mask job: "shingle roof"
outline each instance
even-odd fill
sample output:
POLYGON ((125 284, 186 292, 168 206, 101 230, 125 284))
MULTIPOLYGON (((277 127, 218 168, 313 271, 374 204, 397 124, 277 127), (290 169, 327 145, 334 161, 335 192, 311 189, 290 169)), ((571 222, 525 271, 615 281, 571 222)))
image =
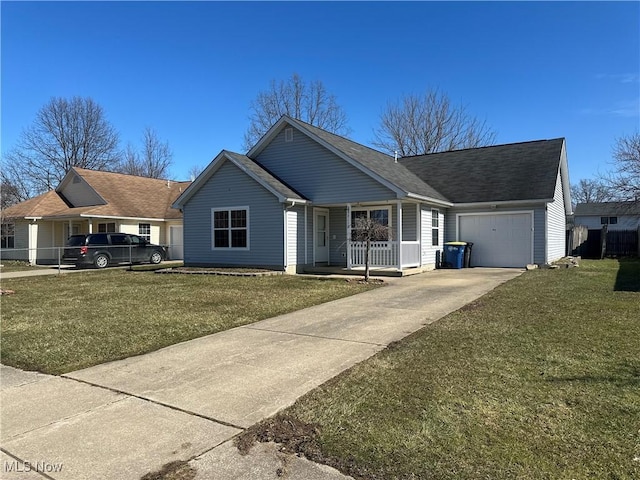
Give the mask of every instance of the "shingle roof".
POLYGON ((419 156, 400 158, 399 162, 450 200, 455 203, 472 203, 537 200, 550 199, 554 197, 554 191, 559 170, 564 138, 525 142, 437 153, 419 156))
POLYGON ((283 197, 289 199, 306 200, 305 197, 300 194, 272 174, 264 168, 245 155, 225 150, 224 153, 247 170, 256 177, 263 183, 268 186, 283 197))
POLYGON ((44 216, 55 215, 62 211, 70 209, 62 198, 62 197, 53 190, 11 206, 3 210, 2 214, 6 218, 43 217, 44 216))
POLYGON ((76 207, 69 206, 58 192, 50 191, 26 201, 8 208, 3 213, 6 217, 17 218, 33 216, 44 217, 59 217, 73 215, 86 215, 143 218, 172 219, 178 219, 182 217, 181 211, 171 208, 172 203, 191 182, 176 182, 117 173, 74 168, 75 172, 83 178, 108 204, 103 205, 76 207))
POLYGON ((625 202, 611 202, 589 203, 577 203, 574 214, 576 216, 584 216, 591 215, 595 216, 622 215, 640 215, 640 201, 629 201, 625 202))
POLYGON ((357 162, 372 172, 390 182, 407 193, 411 193, 438 200, 447 201, 450 200, 440 191, 408 169, 401 163, 396 163, 393 157, 340 136, 326 131, 296 119, 287 117, 288 121, 309 132, 357 162))
POLYGON ((96 191, 99 195, 107 201, 107 205, 81 208, 92 208, 90 213, 95 214, 128 217, 173 219, 182 218, 179 210, 171 208, 171 204, 191 182, 177 182, 116 173, 75 168, 76 172, 84 178, 96 191))

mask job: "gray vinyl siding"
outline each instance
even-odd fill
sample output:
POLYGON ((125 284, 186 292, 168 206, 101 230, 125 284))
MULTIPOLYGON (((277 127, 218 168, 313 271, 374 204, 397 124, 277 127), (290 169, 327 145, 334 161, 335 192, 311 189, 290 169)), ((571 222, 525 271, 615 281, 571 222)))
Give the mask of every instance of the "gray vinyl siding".
POLYGON ((534 211, 534 217, 533 221, 534 229, 533 244, 534 254, 534 263, 542 264, 546 262, 546 211, 544 205, 536 205, 524 206, 520 205, 516 207, 502 206, 489 210, 485 208, 452 208, 448 210, 445 219, 445 242, 461 240, 459 241, 465 241, 456 237, 457 233, 457 214, 466 213, 496 213, 530 211, 534 211))
POLYGON ((330 240, 329 259, 330 264, 336 266, 346 266, 347 262, 347 244, 346 207, 329 208, 329 236, 330 240))
POLYGON ((554 195, 554 201, 547 205, 547 255, 546 262, 551 262, 563 257, 566 252, 566 219, 564 205, 564 199, 560 171, 558 173, 554 195))
POLYGON ((292 142, 285 142, 284 131, 280 132, 255 160, 278 178, 295 189, 306 198, 317 204, 353 203, 397 198, 395 193, 352 165, 298 131, 294 129, 292 142))
POLYGON ((276 268, 284 268, 284 215, 283 206, 275 196, 239 169, 232 162, 225 162, 219 169, 193 196, 184 206, 184 260, 186 265, 251 266, 260 266, 276 268), (249 250, 232 249, 212 249, 212 208, 241 207, 249 207, 249 250))
MULTIPOLYGON (((612 216, 617 217, 617 224, 608 225, 608 231, 625 230, 635 230, 640 228, 640 216, 620 215, 613 213, 606 216, 612 216)), ((575 225, 582 225, 592 230, 600 230, 602 227, 600 215, 591 216, 589 215, 582 215, 580 216, 575 216, 574 221, 575 225)))
POLYGON ((418 229, 417 220, 417 211, 418 205, 411 203, 402 203, 402 241, 417 241, 418 239, 417 233, 418 229))

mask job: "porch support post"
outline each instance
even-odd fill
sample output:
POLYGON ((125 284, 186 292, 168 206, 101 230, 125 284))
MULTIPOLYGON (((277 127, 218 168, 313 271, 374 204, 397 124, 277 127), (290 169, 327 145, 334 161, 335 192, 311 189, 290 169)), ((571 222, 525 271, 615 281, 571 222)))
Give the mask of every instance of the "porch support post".
POLYGON ((89 218, 88 221, 88 232, 89 234, 93 233, 92 230, 92 218, 89 218))
POLYGON ((349 203, 347 204, 346 219, 346 230, 347 262, 347 269, 352 269, 351 244, 351 204, 349 203))
POLYGON ((398 265, 397 263, 398 270, 402 270, 402 201, 398 199, 397 204, 397 259, 398 265))

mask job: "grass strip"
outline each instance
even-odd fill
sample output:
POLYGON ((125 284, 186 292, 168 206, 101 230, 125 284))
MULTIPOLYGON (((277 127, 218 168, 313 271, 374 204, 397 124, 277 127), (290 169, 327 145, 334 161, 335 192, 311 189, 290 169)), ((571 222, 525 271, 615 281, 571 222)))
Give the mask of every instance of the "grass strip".
POLYGON ((114 360, 145 353, 170 345, 362 292, 376 287, 338 279, 315 279, 298 276, 232 277, 189 275, 158 275, 150 272, 119 270, 87 272, 53 276, 9 279, 3 282, 3 287, 14 290, 16 294, 0 297, 2 321, 0 328, 2 344, 1 363, 23 369, 59 374, 114 360))

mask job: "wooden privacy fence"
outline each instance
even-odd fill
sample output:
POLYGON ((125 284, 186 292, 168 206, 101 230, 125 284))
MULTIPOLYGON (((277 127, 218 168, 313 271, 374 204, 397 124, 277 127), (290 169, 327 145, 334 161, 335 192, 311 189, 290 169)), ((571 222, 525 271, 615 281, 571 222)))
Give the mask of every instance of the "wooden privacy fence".
POLYGON ((587 230, 586 227, 578 225, 568 232, 567 245, 569 255, 578 256, 585 258, 602 258, 606 256, 611 256, 615 257, 624 256, 640 256, 640 228, 637 230, 615 230, 609 231, 606 225, 600 230, 587 230))

